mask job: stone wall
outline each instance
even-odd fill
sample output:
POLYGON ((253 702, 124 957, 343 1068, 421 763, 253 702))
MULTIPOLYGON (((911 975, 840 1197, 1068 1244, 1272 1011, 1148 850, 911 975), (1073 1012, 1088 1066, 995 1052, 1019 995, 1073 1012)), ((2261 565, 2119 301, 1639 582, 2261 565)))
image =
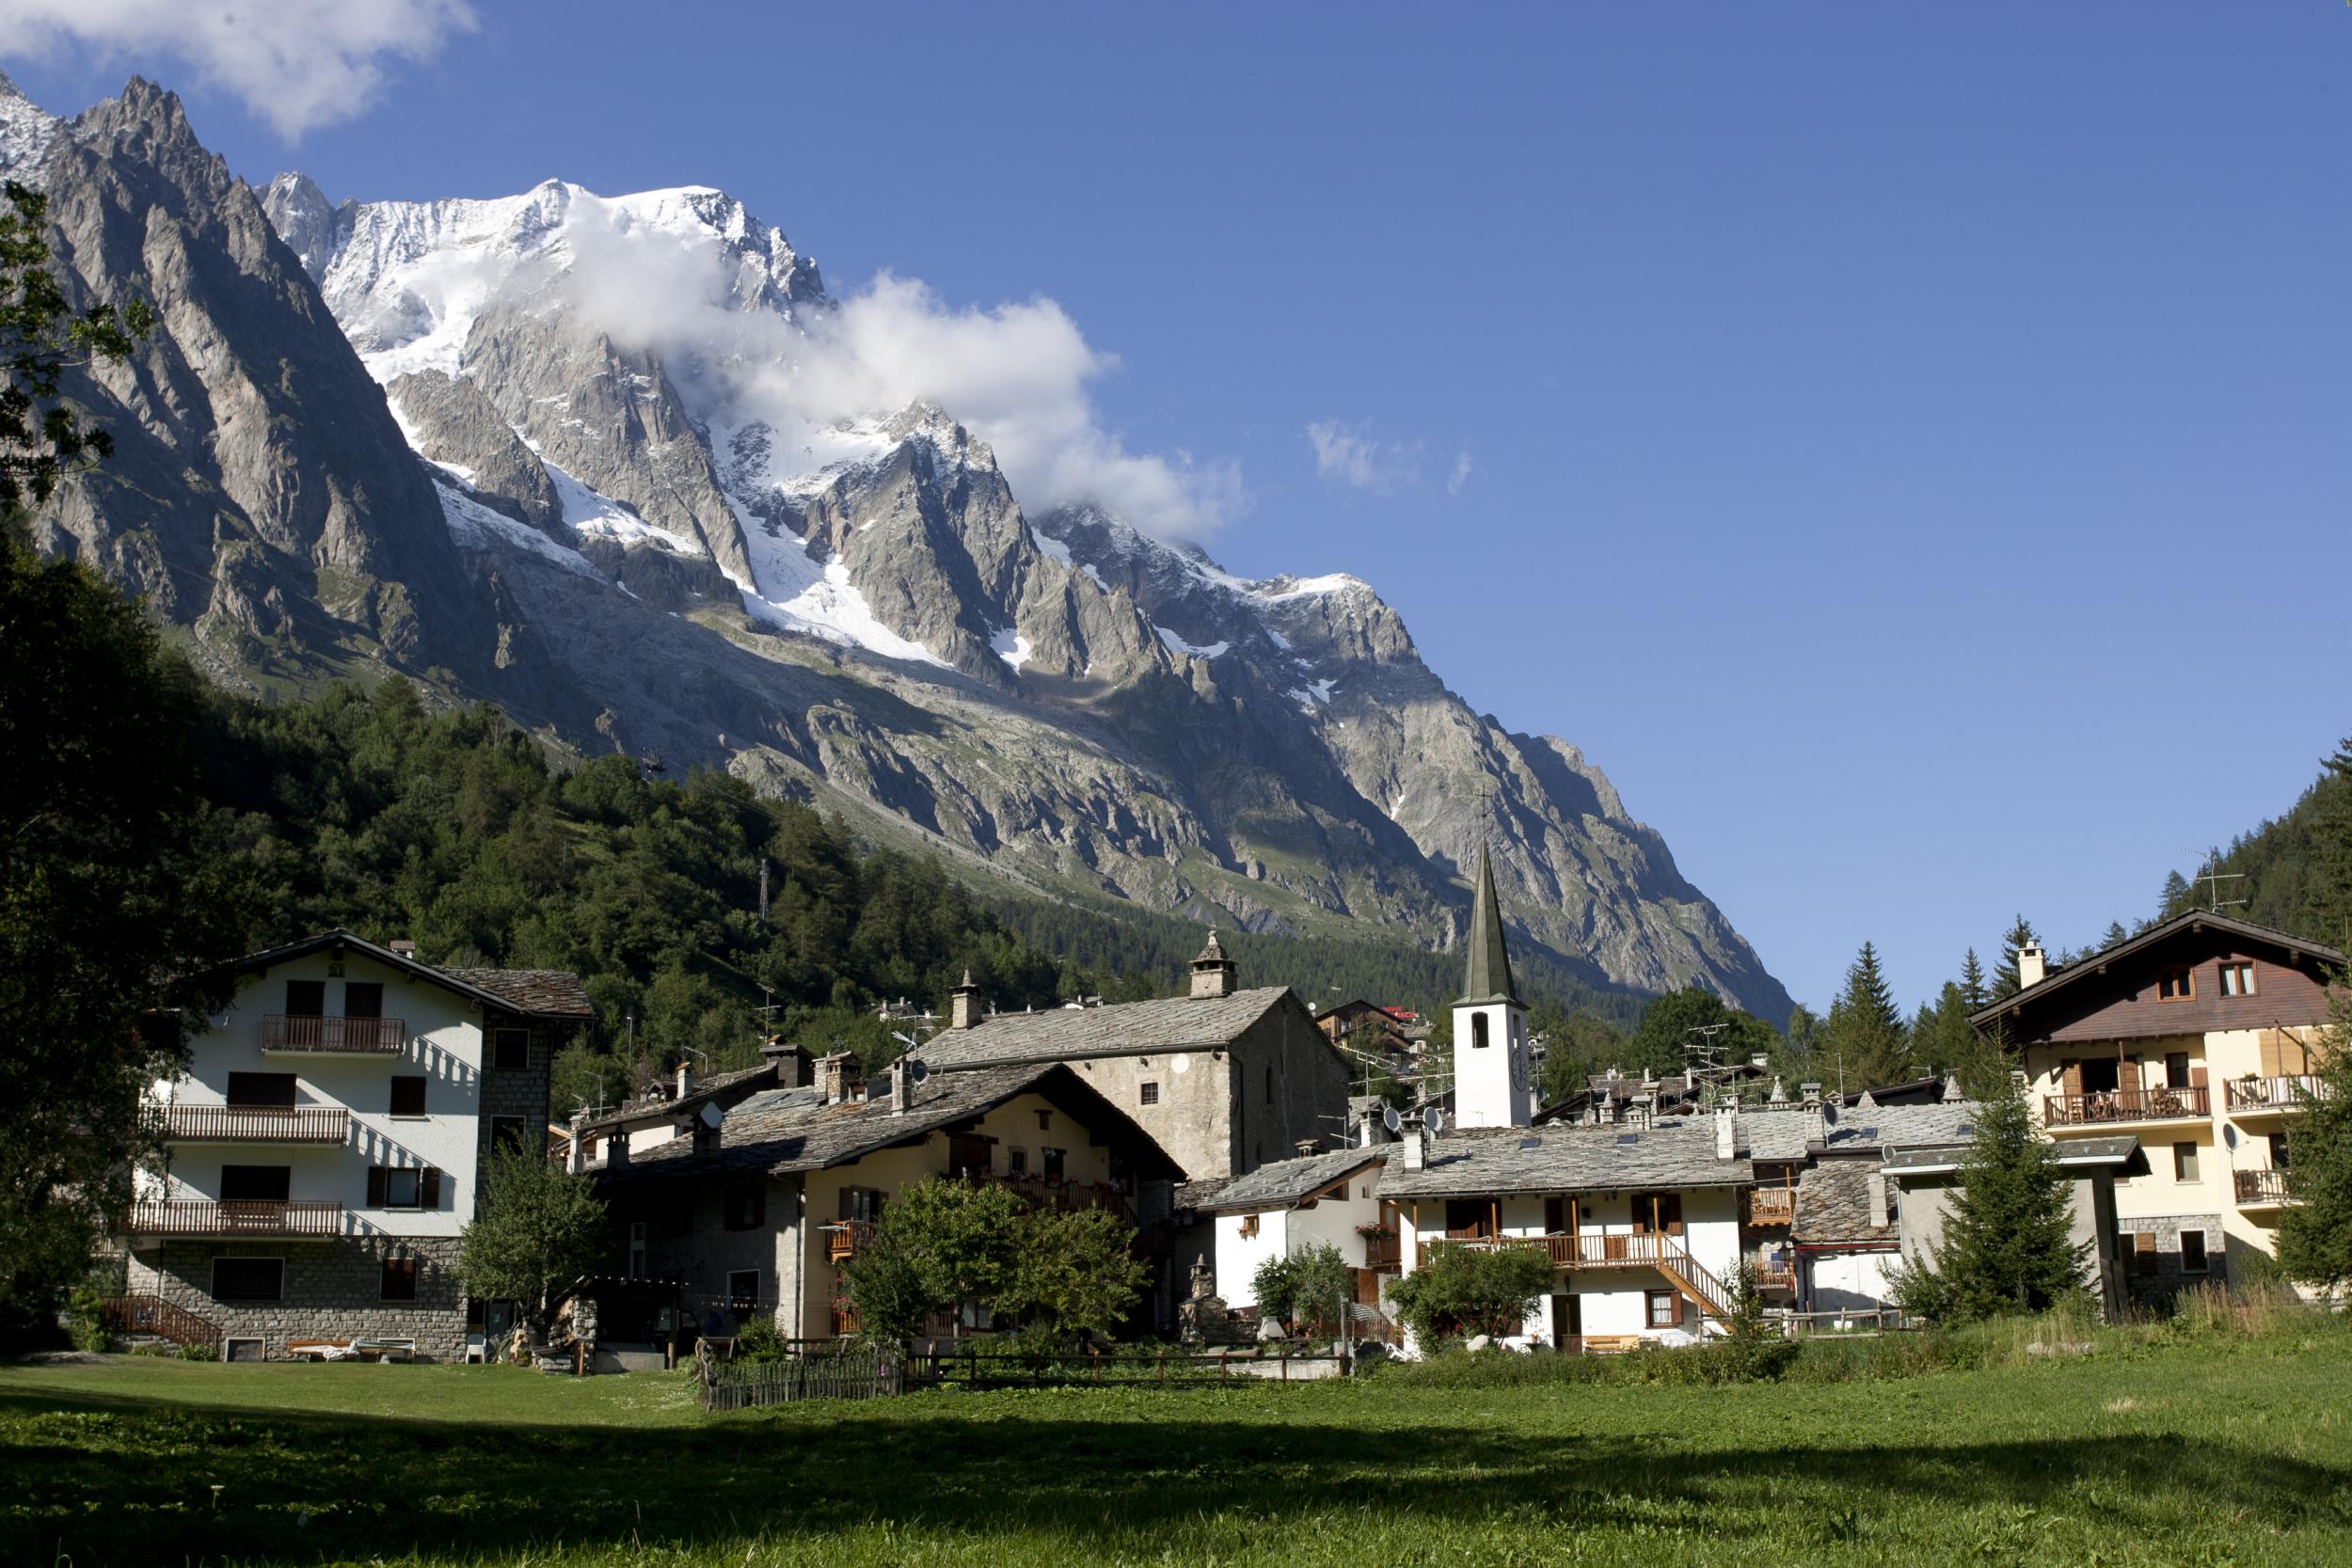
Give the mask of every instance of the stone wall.
POLYGON ((2120 1262, 2130 1297, 2137 1301, 2158 1300, 2183 1289, 2226 1280, 2226 1248, 2223 1215, 2214 1213, 2172 1216, 2122 1218, 2118 1221, 2120 1262), (2201 1230, 2205 1234, 2206 1268, 2200 1273, 2184 1269, 2180 1240, 2183 1230, 2201 1230), (2137 1236, 2146 1234, 2154 1236, 2154 1272, 2138 1272, 2137 1236))
POLYGON ((156 1295, 221 1328, 228 1338, 261 1338, 265 1359, 286 1359, 288 1338, 406 1338, 417 1341, 419 1357, 441 1361, 463 1359, 467 1315, 453 1268, 459 1243, 453 1238, 348 1238, 312 1243, 171 1240, 134 1250, 127 1275, 130 1292, 156 1295), (214 1259, 276 1258, 285 1260, 282 1299, 275 1302, 218 1302, 211 1294, 214 1259), (382 1301, 382 1264, 386 1256, 418 1260, 415 1302, 382 1301))

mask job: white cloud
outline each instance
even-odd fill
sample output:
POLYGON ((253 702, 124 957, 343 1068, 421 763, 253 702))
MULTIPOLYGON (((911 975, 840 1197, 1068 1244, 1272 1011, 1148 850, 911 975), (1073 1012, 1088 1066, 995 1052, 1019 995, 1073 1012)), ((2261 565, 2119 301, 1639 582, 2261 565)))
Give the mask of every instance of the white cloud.
POLYGON ((1095 349, 1059 304, 1042 297, 984 309, 952 307, 922 281, 885 274, 829 309, 803 310, 797 324, 769 312, 736 309, 727 297, 732 274, 716 244, 681 246, 675 233, 588 229, 573 223, 569 289, 578 303, 619 341, 661 350, 673 372, 716 376, 737 407, 777 430, 776 451, 808 458, 779 457, 777 478, 823 464, 840 423, 890 416, 917 402, 933 403, 990 445, 1024 506, 1034 511, 1091 500, 1159 538, 1204 539, 1247 508, 1239 467, 1229 461, 1197 462, 1188 453, 1136 453, 1102 424, 1089 385, 1118 368, 1117 356, 1095 349))
POLYGON ((354 118, 371 105, 382 85, 384 58, 425 59, 452 34, 473 31, 478 23, 466 0, 0 0, 0 53, 20 58, 78 46, 104 60, 145 64, 151 56, 167 56, 190 66, 199 81, 232 94, 291 141, 315 127, 354 118))
POLYGON ((1387 494, 1418 479, 1423 451, 1419 443, 1405 444, 1376 441, 1366 435, 1368 424, 1347 426, 1337 420, 1311 421, 1304 434, 1314 451, 1318 474, 1325 482, 1376 494, 1387 494))
POLYGON ((1458 451, 1448 478, 1446 487, 1449 496, 1459 497, 1477 467, 1468 450, 1458 451))

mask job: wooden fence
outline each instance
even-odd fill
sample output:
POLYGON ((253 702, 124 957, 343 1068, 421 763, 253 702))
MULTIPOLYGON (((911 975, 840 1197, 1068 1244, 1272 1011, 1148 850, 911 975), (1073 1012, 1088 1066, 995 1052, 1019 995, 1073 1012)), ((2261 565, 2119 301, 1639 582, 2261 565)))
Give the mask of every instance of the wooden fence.
POLYGON ((824 1399, 866 1400, 897 1395, 907 1391, 906 1368, 880 1350, 860 1346, 789 1355, 779 1361, 754 1363, 716 1360, 706 1346, 698 1349, 696 1360, 701 1407, 707 1411, 730 1410, 824 1399))
POLYGON ((1346 1375, 1352 1359, 1345 1354, 1295 1353, 1278 1345, 1262 1351, 1190 1351, 1146 1347, 1111 1347, 1046 1354, 973 1347, 946 1349, 914 1357, 908 1365, 911 1378, 931 1385, 954 1384, 969 1388, 1097 1386, 1175 1387, 1215 1386, 1252 1381, 1308 1382, 1346 1375))

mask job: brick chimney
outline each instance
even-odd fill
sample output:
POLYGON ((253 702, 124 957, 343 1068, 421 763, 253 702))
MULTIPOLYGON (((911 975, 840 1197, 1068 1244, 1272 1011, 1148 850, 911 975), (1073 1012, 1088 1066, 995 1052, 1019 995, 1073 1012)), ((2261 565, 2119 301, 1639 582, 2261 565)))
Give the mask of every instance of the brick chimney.
POLYGON ((1190 998, 1196 1000, 1219 999, 1232 995, 1236 988, 1236 966, 1224 954, 1216 931, 1213 928, 1201 952, 1190 963, 1190 998))
POLYGON ((837 1052, 819 1059, 817 1064, 818 1082, 822 1090, 824 1102, 829 1105, 858 1099, 863 1085, 862 1068, 856 1055, 849 1052, 837 1052))
POLYGON ((961 983, 951 990, 949 1027, 954 1030, 963 1030, 975 1027, 980 1022, 980 990, 973 981, 968 968, 961 983))
POLYGON ((2042 982, 2047 975, 2046 954, 2038 943, 2027 943, 2020 948, 2017 958, 2020 989, 2028 989, 2042 982))

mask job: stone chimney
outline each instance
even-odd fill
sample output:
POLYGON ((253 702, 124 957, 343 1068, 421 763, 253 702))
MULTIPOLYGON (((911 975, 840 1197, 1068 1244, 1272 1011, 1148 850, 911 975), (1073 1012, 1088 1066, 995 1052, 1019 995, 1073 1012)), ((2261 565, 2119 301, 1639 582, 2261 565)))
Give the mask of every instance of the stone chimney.
POLYGON ((1875 1227, 1883 1227, 1890 1223, 1888 1182, 1883 1169, 1872 1169, 1867 1180, 1868 1196, 1870 1224, 1875 1227))
POLYGON ((715 1102, 706 1103, 689 1122, 693 1150, 696 1154, 716 1154, 721 1147, 724 1112, 715 1102))
POLYGON ((584 1138, 583 1130, 587 1117, 583 1111, 570 1117, 570 1137, 566 1151, 565 1167, 567 1173, 575 1175, 581 1174, 585 1168, 584 1138))
POLYGON ((629 1134, 625 1127, 616 1125, 605 1138, 605 1169, 609 1172, 627 1167, 629 1162, 629 1134))
POLYGON ((1195 1000, 1219 999, 1232 995, 1236 988, 1236 966, 1224 954, 1216 931, 1212 929, 1203 949, 1191 963, 1190 997, 1195 1000))
POLYGON ((863 1085, 862 1068, 856 1055, 849 1052, 837 1052, 819 1059, 817 1064, 818 1082, 822 1090, 824 1102, 829 1105, 858 1099, 863 1085))
POLYGON ((389 951, 399 956, 412 959, 417 958, 418 947, 414 941, 405 939, 395 939, 387 944, 389 951))
POLYGON ((889 1105, 892 1116, 903 1116, 912 1109, 914 1099, 914 1078, 911 1060, 902 1056, 889 1069, 889 1105))
POLYGON ((1820 1083, 1813 1082, 1801 1085, 1801 1102, 1804 1124, 1804 1138, 1808 1148, 1824 1147, 1827 1141, 1827 1124, 1820 1083))
POLYGON ((1738 1101, 1727 1095, 1719 1103, 1715 1112, 1716 1155, 1719 1161, 1731 1161, 1737 1159, 1738 1131, 1738 1101))
POLYGON ((961 983, 951 990, 949 1027, 954 1030, 966 1030, 977 1026, 980 1022, 980 990, 973 981, 968 968, 964 973, 961 983))
POLYGON ((682 1101, 692 1092, 693 1077, 690 1060, 682 1060, 676 1070, 674 1101, 682 1101))
POLYGON ((813 1056, 803 1047, 788 1042, 780 1036, 772 1037, 762 1046, 760 1053, 765 1061, 774 1067, 778 1088, 796 1088, 809 1085, 813 1081, 813 1056))
POLYGON ((1963 1101, 1965 1097, 1957 1080, 1956 1074, 1947 1074, 1945 1083, 1941 1097, 1944 1103, 1957 1103, 1963 1101))
POLYGON ((2028 989, 2042 982, 2047 975, 2046 954, 2038 943, 2027 943, 2020 948, 2017 958, 2020 989, 2028 989))
POLYGON ((1422 1170, 1426 1164, 1427 1151, 1426 1134, 1422 1117, 1417 1113, 1406 1118, 1401 1136, 1400 1159, 1402 1169, 1409 1172, 1422 1170))

